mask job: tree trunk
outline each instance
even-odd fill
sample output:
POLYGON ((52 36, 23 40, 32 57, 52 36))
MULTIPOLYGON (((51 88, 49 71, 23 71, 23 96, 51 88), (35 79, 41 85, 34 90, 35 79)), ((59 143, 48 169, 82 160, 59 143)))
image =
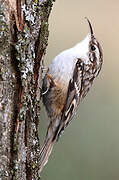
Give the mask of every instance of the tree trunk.
POLYGON ((12 179, 17 180, 35 180, 40 179, 39 171, 39 153, 40 149, 38 133, 39 116, 40 108, 40 83, 42 79, 42 75, 43 57, 45 53, 47 45, 48 37, 48 18, 53 4, 53 0, 28 0, 24 1, 18 0, 0 0, 0 179, 3 180, 12 179))

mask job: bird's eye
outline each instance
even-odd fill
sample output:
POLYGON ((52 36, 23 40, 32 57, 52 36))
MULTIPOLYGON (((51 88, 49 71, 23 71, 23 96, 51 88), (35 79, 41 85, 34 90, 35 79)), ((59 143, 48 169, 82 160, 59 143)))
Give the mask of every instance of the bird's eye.
POLYGON ((93 45, 91 45, 91 50, 94 51, 96 50, 96 47, 93 45))

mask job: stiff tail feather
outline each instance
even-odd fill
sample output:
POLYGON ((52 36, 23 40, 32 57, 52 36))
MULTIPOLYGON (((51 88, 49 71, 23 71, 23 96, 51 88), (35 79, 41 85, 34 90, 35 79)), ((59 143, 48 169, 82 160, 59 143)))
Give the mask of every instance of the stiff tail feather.
POLYGON ((41 146, 40 155, 40 166, 39 173, 41 173, 41 170, 42 172, 44 166, 45 166, 48 161, 48 159, 52 151, 54 144, 57 139, 58 132, 59 130, 60 125, 59 123, 57 124, 56 125, 54 129, 50 128, 52 127, 52 124, 49 125, 46 135, 45 140, 42 147, 41 146))
POLYGON ((40 151, 40 166, 39 173, 41 173, 41 170, 42 172, 44 166, 45 166, 48 161, 48 159, 52 151, 54 143, 52 136, 51 138, 44 142, 44 143, 40 151))
POLYGON ((54 143, 55 143, 56 136, 57 134, 57 129, 58 131, 59 127, 56 128, 53 134, 53 131, 51 130, 51 126, 49 125, 46 135, 46 137, 42 147, 41 146, 40 155, 40 166, 39 173, 41 173, 41 170, 42 172, 44 166, 45 166, 48 161, 48 159, 52 151, 54 143))

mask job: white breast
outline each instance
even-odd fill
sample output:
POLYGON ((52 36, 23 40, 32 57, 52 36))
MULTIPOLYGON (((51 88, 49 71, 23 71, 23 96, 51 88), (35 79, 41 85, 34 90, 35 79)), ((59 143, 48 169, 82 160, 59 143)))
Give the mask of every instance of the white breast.
POLYGON ((82 41, 72 48, 64 51, 54 58, 52 62, 49 67, 49 72, 56 81, 60 81, 62 85, 63 84, 65 83, 67 85, 69 84, 69 80, 73 77, 73 72, 77 59, 80 58, 84 61, 85 64, 89 63, 88 60, 89 62, 88 54, 89 50, 88 43, 90 39, 90 34, 88 34, 86 38, 82 41))
POLYGON ((70 55, 69 50, 67 50, 63 52, 54 58, 52 62, 49 67, 49 72, 56 81, 60 81, 62 85, 63 84, 65 83, 66 85, 68 84, 70 79, 71 79, 73 75, 73 71, 76 61, 75 57, 71 54, 70 55))

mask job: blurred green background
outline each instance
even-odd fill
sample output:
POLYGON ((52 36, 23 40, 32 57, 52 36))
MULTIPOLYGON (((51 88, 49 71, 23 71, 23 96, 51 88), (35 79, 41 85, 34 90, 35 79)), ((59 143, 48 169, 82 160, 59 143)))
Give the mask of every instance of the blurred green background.
MULTIPOLYGON (((88 17, 91 22, 96 36, 103 48, 104 60, 102 71, 94 83, 88 94, 81 104, 77 114, 70 125, 65 131, 58 143, 56 143, 47 165, 42 172, 42 179, 45 180, 107 180, 119 180, 119 19, 119 0, 89 0, 91 1, 83 0, 56 0, 49 20, 49 43, 46 56, 45 57, 46 66, 48 66, 52 59, 63 50, 71 47, 85 38, 89 30, 88 24, 84 17, 88 17)), ((42 107, 40 130, 41 135, 46 125, 47 117, 43 107, 42 107)))

